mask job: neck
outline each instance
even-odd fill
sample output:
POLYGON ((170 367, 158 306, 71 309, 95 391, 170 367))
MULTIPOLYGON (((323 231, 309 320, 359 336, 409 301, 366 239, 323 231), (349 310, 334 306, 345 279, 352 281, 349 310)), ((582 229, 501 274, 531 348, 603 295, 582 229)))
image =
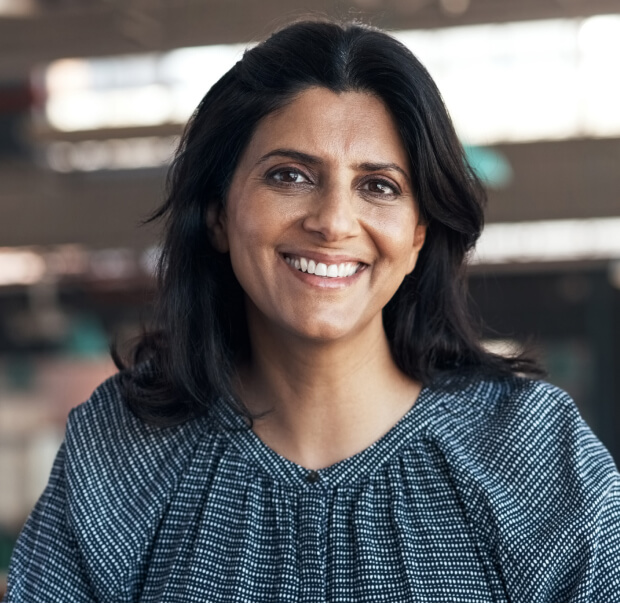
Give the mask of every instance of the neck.
POLYGON ((251 329, 252 353, 251 361, 240 373, 240 396, 253 413, 265 415, 254 422, 254 430, 265 443, 281 455, 305 467, 316 469, 328 466, 363 450, 387 432, 411 407, 421 387, 399 370, 391 355, 386 335, 380 322, 357 336, 342 341, 324 342, 302 340, 292 335, 271 331, 259 333, 251 329))

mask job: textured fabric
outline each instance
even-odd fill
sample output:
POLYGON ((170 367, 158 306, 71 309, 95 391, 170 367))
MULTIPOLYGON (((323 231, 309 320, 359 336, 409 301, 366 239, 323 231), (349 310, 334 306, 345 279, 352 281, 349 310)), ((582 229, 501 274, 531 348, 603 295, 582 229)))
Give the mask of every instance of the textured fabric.
POLYGON ((16 546, 9 575, 7 601, 219 601, 295 602, 384 601, 616 601, 620 600, 620 479, 609 455, 583 422, 570 398, 549 384, 521 379, 476 383, 453 394, 425 388, 410 412, 389 432, 367 450, 315 474, 279 456, 264 445, 224 403, 216 407, 219 421, 200 419, 175 428, 155 429, 136 419, 122 403, 116 377, 99 387, 89 402, 73 410, 48 486, 29 519, 16 546))

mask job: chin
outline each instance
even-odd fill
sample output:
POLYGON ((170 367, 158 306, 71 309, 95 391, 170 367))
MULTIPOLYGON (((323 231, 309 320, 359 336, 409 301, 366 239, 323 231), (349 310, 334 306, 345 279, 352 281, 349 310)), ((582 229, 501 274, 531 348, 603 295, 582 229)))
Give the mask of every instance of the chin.
POLYGON ((327 344, 334 342, 345 340, 349 334, 347 331, 335 327, 333 328, 326 328, 309 333, 303 334, 303 337, 318 344, 320 343, 327 344))
POLYGON ((316 321, 311 324, 302 326, 298 325, 289 330, 299 337, 317 343, 322 343, 327 344, 332 342, 343 341, 354 337, 364 331, 364 329, 354 325, 347 324, 346 320, 335 321, 316 321))

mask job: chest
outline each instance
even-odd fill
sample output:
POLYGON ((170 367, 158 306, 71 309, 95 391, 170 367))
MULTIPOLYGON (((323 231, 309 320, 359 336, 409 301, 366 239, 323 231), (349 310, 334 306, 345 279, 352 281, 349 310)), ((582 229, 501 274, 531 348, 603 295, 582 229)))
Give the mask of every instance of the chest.
POLYGON ((356 489, 322 489, 320 485, 294 493, 258 483, 214 486, 201 492, 190 491, 176 495, 145 555, 144 572, 134 592, 140 601, 321 601, 325 602, 354 601, 494 601, 506 599, 500 578, 489 555, 477 543, 452 491, 435 483, 431 491, 399 485, 371 485, 356 489))

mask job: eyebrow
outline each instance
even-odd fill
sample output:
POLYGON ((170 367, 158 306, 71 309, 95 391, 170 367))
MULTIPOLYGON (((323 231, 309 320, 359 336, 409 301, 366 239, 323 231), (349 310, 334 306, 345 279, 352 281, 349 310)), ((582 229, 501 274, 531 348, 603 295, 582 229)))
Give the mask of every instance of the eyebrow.
POLYGON ((325 163, 321 159, 315 156, 291 149, 280 148, 271 151, 261 157, 256 164, 257 165, 263 163, 270 158, 276 156, 282 156, 291 158, 304 163, 308 163, 314 165, 319 165, 325 163))
POLYGON ((358 168, 368 172, 386 170, 391 170, 396 171, 402 174, 407 180, 409 183, 410 179, 408 174, 397 164, 389 162, 385 163, 363 162, 357 166, 358 168))
MULTIPOLYGON (((274 156, 279 156, 288 157, 295 160, 313 165, 321 165, 325 163, 321 158, 292 149, 280 148, 271 151, 261 157, 255 165, 259 165, 274 156)), ((390 162, 363 162, 354 166, 357 169, 369 172, 385 170, 397 171, 401 174, 410 182, 410 178, 406 171, 401 168, 398 164, 390 162)))

